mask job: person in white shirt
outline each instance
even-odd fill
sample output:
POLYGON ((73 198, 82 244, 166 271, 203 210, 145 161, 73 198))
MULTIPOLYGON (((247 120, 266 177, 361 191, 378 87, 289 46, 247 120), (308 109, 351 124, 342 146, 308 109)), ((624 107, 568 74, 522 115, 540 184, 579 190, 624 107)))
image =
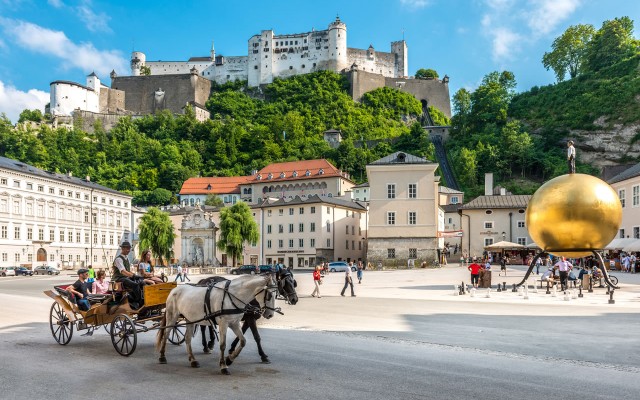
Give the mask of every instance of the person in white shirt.
POLYGON ((354 292, 354 287, 352 279, 352 271, 351 269, 353 264, 354 263, 350 262, 345 272, 345 283, 340 296, 344 296, 344 294, 348 286, 350 285, 351 289, 351 296, 354 297, 356 296, 354 292))
POLYGON ((568 150, 567 151, 567 157, 569 173, 571 174, 575 173, 575 163, 576 153, 573 140, 572 142, 570 139, 567 143, 568 150))
POLYGON ((567 280, 569 272, 573 267, 571 263, 567 261, 565 257, 562 257, 554 266, 558 268, 562 291, 566 290, 567 286, 567 280))

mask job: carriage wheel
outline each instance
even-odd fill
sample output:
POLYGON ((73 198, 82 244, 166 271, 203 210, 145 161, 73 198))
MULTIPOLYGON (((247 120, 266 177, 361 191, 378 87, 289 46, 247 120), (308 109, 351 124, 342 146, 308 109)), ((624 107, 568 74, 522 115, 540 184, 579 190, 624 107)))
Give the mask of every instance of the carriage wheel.
POLYGON ((110 332, 113 346, 118 353, 123 356, 128 356, 134 353, 137 343, 137 332, 133 320, 128 315, 122 314, 116 317, 112 322, 110 332))
POLYGON ((176 326, 174 327, 169 329, 168 335, 167 337, 169 342, 175 345, 181 345, 185 340, 185 332, 186 330, 185 326, 176 326))
POLYGON ((612 282, 614 286, 618 286, 618 278, 612 275, 609 275, 609 278, 611 282, 612 282))
POLYGON ((50 314, 50 326, 53 337, 60 345, 65 345, 69 343, 73 335, 74 325, 70 320, 58 302, 54 302, 51 307, 50 314))

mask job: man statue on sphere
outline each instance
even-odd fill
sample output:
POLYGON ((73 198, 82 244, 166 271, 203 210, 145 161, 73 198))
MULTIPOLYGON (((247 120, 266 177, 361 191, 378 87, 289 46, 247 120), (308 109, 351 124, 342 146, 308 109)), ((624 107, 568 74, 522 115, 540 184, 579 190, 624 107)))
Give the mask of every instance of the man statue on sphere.
POLYGON ((575 171, 575 165, 576 151, 574 145, 573 147, 574 143, 571 139, 567 143, 567 158, 569 173, 574 175, 575 171))

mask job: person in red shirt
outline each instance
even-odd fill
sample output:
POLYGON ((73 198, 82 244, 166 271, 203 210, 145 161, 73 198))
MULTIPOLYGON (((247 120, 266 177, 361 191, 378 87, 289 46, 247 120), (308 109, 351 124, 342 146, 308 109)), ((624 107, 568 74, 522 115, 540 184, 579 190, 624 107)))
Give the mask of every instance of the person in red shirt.
POLYGON ((471 273, 471 282, 474 288, 478 287, 479 278, 479 274, 482 267, 474 260, 474 262, 468 266, 468 269, 471 273))
POLYGON ((321 298, 320 293, 319 286, 322 282, 321 272, 320 274, 321 267, 317 265, 313 273, 313 277, 315 288, 311 295, 312 297, 316 297, 321 298))

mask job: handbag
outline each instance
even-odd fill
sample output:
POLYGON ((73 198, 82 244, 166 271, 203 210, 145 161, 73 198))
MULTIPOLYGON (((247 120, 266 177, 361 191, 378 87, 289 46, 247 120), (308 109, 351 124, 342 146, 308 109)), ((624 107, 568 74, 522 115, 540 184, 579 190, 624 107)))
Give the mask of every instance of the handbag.
POLYGON ((322 285, 323 284, 323 280, 321 278, 318 282, 319 285, 322 285))

